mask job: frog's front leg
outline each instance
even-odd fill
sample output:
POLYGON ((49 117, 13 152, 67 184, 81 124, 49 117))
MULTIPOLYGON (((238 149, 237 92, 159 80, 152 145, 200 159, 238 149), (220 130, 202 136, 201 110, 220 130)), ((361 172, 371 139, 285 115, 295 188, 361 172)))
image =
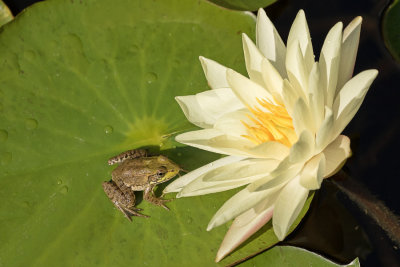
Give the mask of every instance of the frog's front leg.
POLYGON ((124 192, 112 181, 108 181, 110 182, 103 182, 103 187, 104 191, 112 203, 123 213, 125 217, 131 221, 132 221, 131 216, 148 217, 148 216, 139 213, 137 212, 141 210, 142 209, 134 208, 135 202, 135 196, 133 191, 127 192, 129 191, 124 192))
POLYGON ((143 198, 147 201, 155 205, 160 206, 166 209, 167 210, 169 210, 169 208, 163 203, 171 201, 173 199, 167 199, 158 198, 154 195, 154 191, 153 190, 155 186, 156 185, 150 185, 144 190, 144 194, 143 198))
POLYGON ((134 150, 129 150, 122 153, 109 159, 108 162, 109 165, 114 165, 112 164, 120 163, 128 159, 132 159, 142 157, 146 157, 147 155, 147 150, 143 149, 132 149, 134 150))

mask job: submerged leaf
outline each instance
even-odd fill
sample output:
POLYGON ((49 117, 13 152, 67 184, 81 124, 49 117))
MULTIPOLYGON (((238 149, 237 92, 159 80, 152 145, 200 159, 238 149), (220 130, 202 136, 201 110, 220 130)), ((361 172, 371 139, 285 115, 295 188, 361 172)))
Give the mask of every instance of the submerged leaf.
POLYGON ((384 15, 382 23, 382 28, 384 40, 389 50, 393 56, 397 61, 400 61, 400 38, 399 34, 400 20, 400 1, 394 0, 392 4, 389 6, 384 15))

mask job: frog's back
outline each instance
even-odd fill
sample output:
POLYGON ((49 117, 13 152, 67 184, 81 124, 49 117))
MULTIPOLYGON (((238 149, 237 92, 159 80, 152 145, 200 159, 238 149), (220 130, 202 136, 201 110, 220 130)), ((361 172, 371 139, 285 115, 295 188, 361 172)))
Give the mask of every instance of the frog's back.
POLYGON ((142 191, 147 187, 148 183, 148 177, 152 174, 152 170, 147 167, 145 160, 142 158, 137 158, 135 159, 130 159, 123 162, 113 170, 112 175, 112 180, 119 180, 123 182, 126 186, 131 187, 132 190, 138 191, 142 191))

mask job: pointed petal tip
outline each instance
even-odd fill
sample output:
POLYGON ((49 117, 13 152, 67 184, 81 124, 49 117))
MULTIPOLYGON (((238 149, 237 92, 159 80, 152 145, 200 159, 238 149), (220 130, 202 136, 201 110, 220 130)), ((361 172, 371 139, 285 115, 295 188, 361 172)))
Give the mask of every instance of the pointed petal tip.
POLYGON ((305 13, 303 9, 300 9, 297 14, 297 16, 300 16, 305 17, 305 13))
POLYGON ((376 69, 371 69, 372 73, 372 74, 374 77, 375 78, 379 73, 380 72, 376 69))
POLYGON ((259 19, 263 18, 263 19, 267 16, 265 10, 263 8, 259 8, 257 14, 257 19, 261 18, 259 19))
POLYGON ((215 261, 217 263, 223 259, 226 255, 226 253, 224 254, 225 253, 220 253, 220 251, 218 251, 216 256, 215 261))
POLYGON ((283 233, 281 228, 277 225, 273 224, 273 229, 275 234, 279 241, 283 241, 286 235, 286 233, 283 233))
POLYGON ((336 23, 331 29, 331 31, 335 30, 337 32, 342 32, 343 28, 343 23, 340 21, 336 23))

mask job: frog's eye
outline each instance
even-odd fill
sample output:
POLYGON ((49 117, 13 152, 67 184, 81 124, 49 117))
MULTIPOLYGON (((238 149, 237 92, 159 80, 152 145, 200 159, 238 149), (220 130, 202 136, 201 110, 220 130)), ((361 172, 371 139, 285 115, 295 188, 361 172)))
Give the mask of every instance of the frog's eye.
POLYGON ((165 166, 161 166, 159 170, 157 172, 157 176, 159 177, 163 177, 167 172, 167 168, 165 166))

